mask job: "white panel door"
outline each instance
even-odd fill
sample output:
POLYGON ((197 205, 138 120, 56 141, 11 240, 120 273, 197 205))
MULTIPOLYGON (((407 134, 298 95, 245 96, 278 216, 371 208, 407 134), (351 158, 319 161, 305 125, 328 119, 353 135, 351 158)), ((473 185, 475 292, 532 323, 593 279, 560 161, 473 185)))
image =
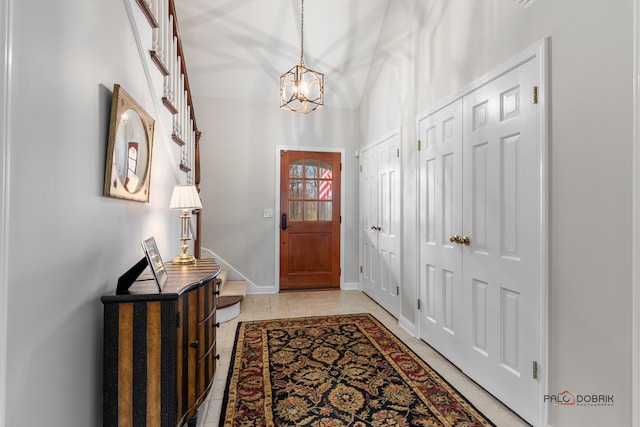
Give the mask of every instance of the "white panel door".
POLYGON ((533 378, 533 365, 541 357, 542 252, 542 138, 538 133, 538 106, 533 103, 533 88, 538 85, 539 58, 535 57, 488 82, 434 113, 418 120, 418 131, 422 146, 419 156, 419 241, 420 336, 454 363, 475 381, 531 423, 538 424, 541 394, 539 380, 533 378))
POLYGON ((377 230, 378 216, 377 152, 374 148, 361 152, 361 167, 362 167, 360 183, 360 209, 361 215, 360 224, 362 240, 362 269, 361 278, 363 291, 375 300, 379 281, 377 265, 380 266, 380 255, 378 251, 378 235, 377 230))
POLYGON ((399 314, 400 272, 401 201, 400 152, 400 133, 398 132, 379 144, 377 149, 378 165, 377 169, 378 187, 378 245, 381 261, 379 270, 380 278, 376 301, 397 318, 399 314))
POLYGON ((361 222, 363 263, 362 282, 363 290, 396 318, 399 314, 399 304, 401 260, 400 254, 401 218, 401 173, 400 150, 400 133, 396 132, 362 151, 361 196, 361 222))
POLYGON ((461 362, 458 349, 461 331, 462 289, 462 249, 461 245, 451 241, 451 237, 462 233, 462 101, 459 100, 418 122, 418 130, 421 143, 419 176, 420 200, 420 248, 419 283, 422 306, 420 313, 420 333, 422 338, 456 364, 461 362))
POLYGON ((463 234, 470 237, 470 244, 463 247, 463 304, 464 322, 469 325, 463 353, 466 358, 463 371, 526 419, 533 422, 536 418, 540 395, 537 380, 532 377, 532 364, 539 359, 541 274, 539 269, 541 252, 540 232, 541 228, 539 147, 537 131, 537 106, 533 104, 533 87, 537 85, 538 60, 531 60, 463 97, 464 136, 463 153, 465 165, 463 184, 463 234))

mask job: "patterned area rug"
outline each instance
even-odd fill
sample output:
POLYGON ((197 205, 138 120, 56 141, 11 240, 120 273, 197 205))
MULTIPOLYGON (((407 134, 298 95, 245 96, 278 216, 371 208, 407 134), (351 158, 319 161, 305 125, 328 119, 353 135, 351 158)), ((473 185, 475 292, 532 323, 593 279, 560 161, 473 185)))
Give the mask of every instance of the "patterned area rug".
POLYGON ((371 315, 367 314, 344 315, 241 322, 238 326, 220 422, 220 426, 311 426, 315 427, 368 426, 495 426, 487 419, 449 384, 371 315))

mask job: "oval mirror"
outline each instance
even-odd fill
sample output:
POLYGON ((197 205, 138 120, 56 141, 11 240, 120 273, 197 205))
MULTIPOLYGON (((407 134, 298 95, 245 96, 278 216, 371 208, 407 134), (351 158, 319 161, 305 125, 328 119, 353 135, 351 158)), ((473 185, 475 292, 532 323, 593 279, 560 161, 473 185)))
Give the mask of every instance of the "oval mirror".
POLYGON ((132 109, 128 109, 121 116, 117 129, 115 145, 115 161, 117 174, 126 191, 130 193, 136 193, 141 189, 145 181, 147 171, 148 145, 148 140, 144 124, 138 112, 132 109))

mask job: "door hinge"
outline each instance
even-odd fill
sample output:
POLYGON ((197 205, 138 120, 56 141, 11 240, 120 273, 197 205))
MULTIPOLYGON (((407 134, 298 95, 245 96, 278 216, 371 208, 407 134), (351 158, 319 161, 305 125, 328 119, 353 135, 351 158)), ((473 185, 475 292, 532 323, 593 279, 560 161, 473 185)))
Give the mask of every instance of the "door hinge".
POLYGON ((538 86, 534 86, 533 89, 533 104, 538 104, 538 86))
POLYGON ((340 277, 342 274, 342 270, 340 267, 339 272, 340 277))
POLYGON ((399 296, 399 286, 397 286, 396 289, 396 295, 399 296))
POLYGON ((397 148, 397 156, 399 159, 400 155, 400 150, 401 149, 397 148))
POLYGON ((360 266, 360 273, 363 273, 363 266, 360 266))
POLYGON ((340 216, 339 219, 340 219, 340 223, 342 223, 342 216, 340 216))
POLYGON ((340 163, 340 171, 342 171, 342 163, 340 163))
POLYGON ((420 310, 421 308, 421 301, 419 298, 417 301, 417 309, 420 310))
POLYGON ((283 149, 280 150, 280 155, 283 156, 284 156, 285 152, 285 150, 283 149))
POLYGON ((421 141, 419 138, 418 143, 418 151, 422 150, 421 149, 421 141))
POLYGON ((180 313, 176 313, 176 327, 179 328, 180 328, 180 313))
POLYGON ((538 363, 537 361, 533 361, 532 367, 532 371, 533 379, 538 379, 538 363))

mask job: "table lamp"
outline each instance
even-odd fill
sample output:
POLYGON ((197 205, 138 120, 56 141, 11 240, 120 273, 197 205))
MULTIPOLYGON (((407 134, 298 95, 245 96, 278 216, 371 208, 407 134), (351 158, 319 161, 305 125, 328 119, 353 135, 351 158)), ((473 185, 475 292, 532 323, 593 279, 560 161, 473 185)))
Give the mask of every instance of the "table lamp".
POLYGON ((170 209, 177 210, 182 209, 181 222, 181 235, 180 239, 182 242, 181 247, 182 253, 174 258, 172 264, 187 265, 196 263, 195 257, 187 253, 188 249, 187 241, 191 239, 190 226, 190 220, 191 216, 189 210, 192 209, 202 209, 202 204, 197 189, 194 185, 175 185, 170 202, 170 209))

